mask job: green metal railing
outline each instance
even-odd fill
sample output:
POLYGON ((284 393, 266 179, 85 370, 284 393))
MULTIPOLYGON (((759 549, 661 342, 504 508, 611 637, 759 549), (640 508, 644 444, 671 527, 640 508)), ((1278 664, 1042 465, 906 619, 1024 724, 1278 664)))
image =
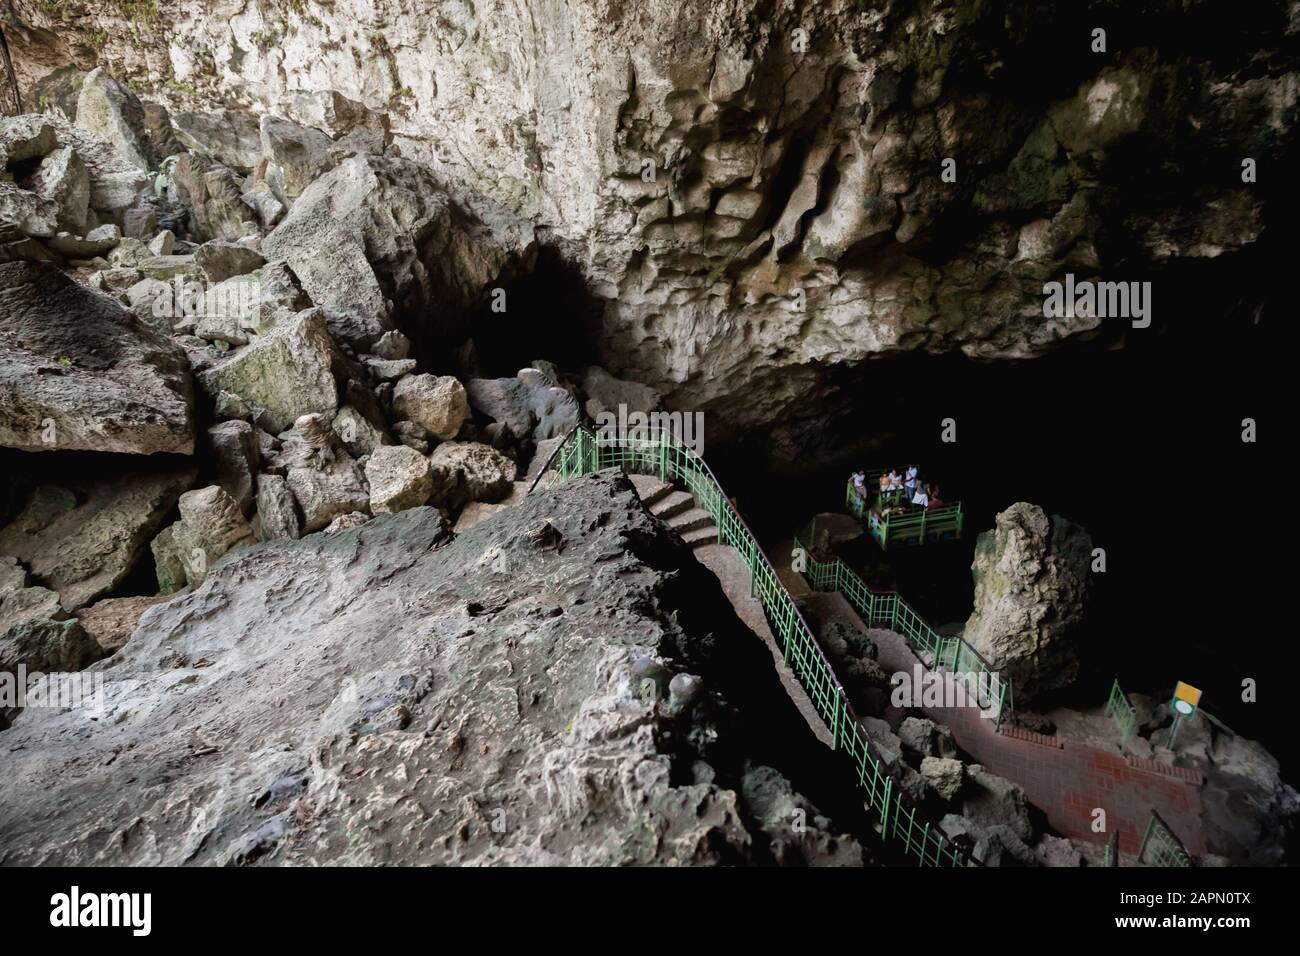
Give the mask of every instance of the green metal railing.
POLYGON ((866 510, 866 497, 858 495, 855 491, 851 479, 846 486, 845 505, 847 510, 856 518, 861 520, 866 510))
MULTIPOLYGON (((866 500, 856 494, 850 481, 846 485, 845 508, 859 520, 868 519, 870 533, 883 550, 887 550, 890 543, 922 543, 929 537, 942 538, 946 533, 960 538, 964 525, 964 517, 961 501, 932 508, 927 507, 916 511, 884 514, 867 507, 866 500)), ((888 507, 905 504, 908 500, 906 489, 879 492, 879 502, 888 507)))
POLYGON ((874 511, 870 513, 869 530, 883 550, 887 550, 890 543, 922 543, 929 537, 941 538, 947 533, 959 538, 963 530, 964 519, 961 502, 957 502, 933 508, 925 508, 916 512, 880 514, 874 511))
POLYGON ((717 528, 719 542, 734 547, 750 568, 752 593, 759 599, 788 667, 794 673, 831 734, 835 748, 846 754, 866 797, 866 803, 877 816, 885 843, 896 842, 907 857, 923 866, 963 866, 980 864, 966 850, 955 845, 939 827, 921 819, 914 801, 900 788, 896 771, 891 770, 870 741, 843 688, 786 587, 705 462, 665 431, 649 439, 621 437, 598 438, 581 425, 557 448, 533 484, 533 488, 552 467, 562 480, 614 467, 680 484, 695 498, 696 505, 711 516, 717 528))
POLYGON ((1119 836, 1118 831, 1114 831, 1105 843, 1103 857, 1103 866, 1110 868, 1118 868, 1120 857, 1118 844, 1119 836))
POLYGON ((995 726, 999 726, 1012 701, 1011 684, 961 637, 943 637, 895 592, 874 592, 843 560, 817 561, 806 544, 796 537, 795 544, 810 554, 805 577, 814 590, 840 592, 868 626, 883 627, 902 635, 927 668, 971 675, 976 685, 976 703, 982 710, 994 712, 995 726))
POLYGON ((1121 734, 1121 753, 1125 749, 1128 741, 1136 728, 1137 721, 1136 712, 1122 691, 1116 677, 1113 684, 1105 709, 1106 716, 1113 717, 1121 734))
POLYGON ((1153 809, 1138 854, 1138 863, 1149 862, 1154 866, 1177 867, 1192 867, 1191 858, 1182 844, 1156 812, 1153 809))

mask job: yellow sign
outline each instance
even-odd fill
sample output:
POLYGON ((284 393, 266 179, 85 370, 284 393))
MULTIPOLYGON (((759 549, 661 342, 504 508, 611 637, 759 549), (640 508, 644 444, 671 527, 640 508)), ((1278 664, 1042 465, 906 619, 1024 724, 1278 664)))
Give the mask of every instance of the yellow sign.
POLYGON ((1172 704, 1176 711, 1185 716, 1189 716, 1194 713, 1202 694, 1201 690, 1179 680, 1176 686, 1173 697, 1172 704))

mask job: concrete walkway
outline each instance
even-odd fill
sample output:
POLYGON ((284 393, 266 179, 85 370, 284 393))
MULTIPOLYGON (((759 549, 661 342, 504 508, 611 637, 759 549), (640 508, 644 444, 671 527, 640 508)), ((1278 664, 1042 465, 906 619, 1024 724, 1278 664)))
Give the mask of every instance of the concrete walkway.
POLYGON ((677 531, 692 548, 698 560, 716 576, 724 593, 740 619, 768 647, 781 683, 816 737, 828 747, 833 746, 833 738, 801 684, 786 664, 779 645, 771 630, 759 599, 752 594, 750 570, 741 555, 730 546, 718 543, 716 529, 710 517, 698 507, 689 494, 651 476, 629 475, 630 479, 648 510, 677 531))
POLYGON ((778 643, 768 624, 759 599, 751 594, 751 575, 743 558, 730 546, 715 543, 695 549, 696 556, 718 579, 724 592, 740 618, 767 646, 782 684, 812 731, 823 744, 833 748, 833 738, 804 689, 786 663, 778 643))
MULTIPOLYGON (((1200 779, 1184 779, 1174 767, 1167 772, 1137 767, 1116 750, 1107 750, 1082 742, 1028 734, 1014 736, 998 732, 992 719, 983 718, 961 686, 948 680, 944 699, 957 706, 922 708, 927 717, 950 728, 960 748, 991 772, 1020 784, 1029 802, 1042 811, 1056 833, 1076 840, 1103 845, 1117 827, 1121 854, 1136 856, 1152 810, 1157 811, 1193 857, 1207 852, 1201 829, 1200 779), (1095 833, 1092 829, 1094 808, 1105 809, 1108 833, 1095 833)), ((837 619, 870 635, 879 647, 879 663, 888 672, 912 672, 918 660, 899 633, 867 627, 841 593, 816 592, 805 598, 820 623, 837 619)))

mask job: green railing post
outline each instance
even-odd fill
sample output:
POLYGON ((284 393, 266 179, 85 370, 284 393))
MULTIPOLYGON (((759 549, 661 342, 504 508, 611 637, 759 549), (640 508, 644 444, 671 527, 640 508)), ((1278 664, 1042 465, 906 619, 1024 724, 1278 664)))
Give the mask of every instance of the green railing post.
POLYGON ((1136 712, 1122 691, 1116 677, 1107 702, 1105 714, 1114 719, 1121 733, 1120 749, 1122 753, 1126 748, 1127 742, 1136 727, 1136 712))
POLYGON ((1188 867, 1192 866, 1190 856, 1181 843, 1160 817, 1156 811, 1152 810, 1138 854, 1138 862, 1142 863, 1145 859, 1149 847, 1153 849, 1153 863, 1158 866, 1188 867))

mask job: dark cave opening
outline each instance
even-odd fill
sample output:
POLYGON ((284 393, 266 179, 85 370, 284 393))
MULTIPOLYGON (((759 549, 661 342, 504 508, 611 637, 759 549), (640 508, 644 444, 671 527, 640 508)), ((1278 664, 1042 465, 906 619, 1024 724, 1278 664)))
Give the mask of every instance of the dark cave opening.
MULTIPOLYGON (((459 329, 472 340, 478 369, 465 369, 486 377, 512 376, 538 359, 548 360, 567 370, 597 363, 597 325, 602 305, 591 293, 584 278, 554 248, 541 247, 533 270, 484 291, 479 303, 465 314, 459 329), (504 293, 504 311, 494 310, 496 287, 504 293)), ((431 366, 446 365, 445 354, 441 363, 434 361, 431 366)))
POLYGON ((972 608, 971 565, 976 539, 1010 503, 1028 501, 1081 524, 1106 552, 1107 572, 1094 575, 1082 636, 1086 652, 1078 693, 1063 704, 1095 705, 1117 675, 1126 691, 1163 694, 1181 679, 1205 690, 1204 707, 1239 733, 1261 741, 1287 765, 1294 747, 1282 721, 1285 691, 1270 665, 1279 649, 1277 597, 1286 593, 1276 543, 1288 534, 1284 514, 1289 491, 1276 461, 1282 381, 1265 363, 1281 352, 1279 316, 1276 265, 1267 254, 1166 270, 1153 280, 1154 320, 1150 329, 1128 329, 1124 320, 1108 320, 1100 335, 1034 360, 981 363, 958 356, 898 355, 864 363, 843 381, 827 412, 825 441, 838 459, 773 470, 765 435, 750 435, 728 446, 712 445, 707 458, 765 546, 787 538, 820 511, 843 513, 844 484, 852 468, 920 465, 922 477, 939 481, 946 499, 963 501, 967 532, 961 541, 893 549, 886 555, 867 537, 843 550, 873 585, 896 589, 936 627, 964 622, 972 608), (1264 436, 1257 445, 1241 441, 1243 418, 1253 418, 1264 436), (941 421, 956 419, 957 442, 941 442, 941 421), (1258 702, 1242 701, 1242 680, 1256 681, 1258 702))

